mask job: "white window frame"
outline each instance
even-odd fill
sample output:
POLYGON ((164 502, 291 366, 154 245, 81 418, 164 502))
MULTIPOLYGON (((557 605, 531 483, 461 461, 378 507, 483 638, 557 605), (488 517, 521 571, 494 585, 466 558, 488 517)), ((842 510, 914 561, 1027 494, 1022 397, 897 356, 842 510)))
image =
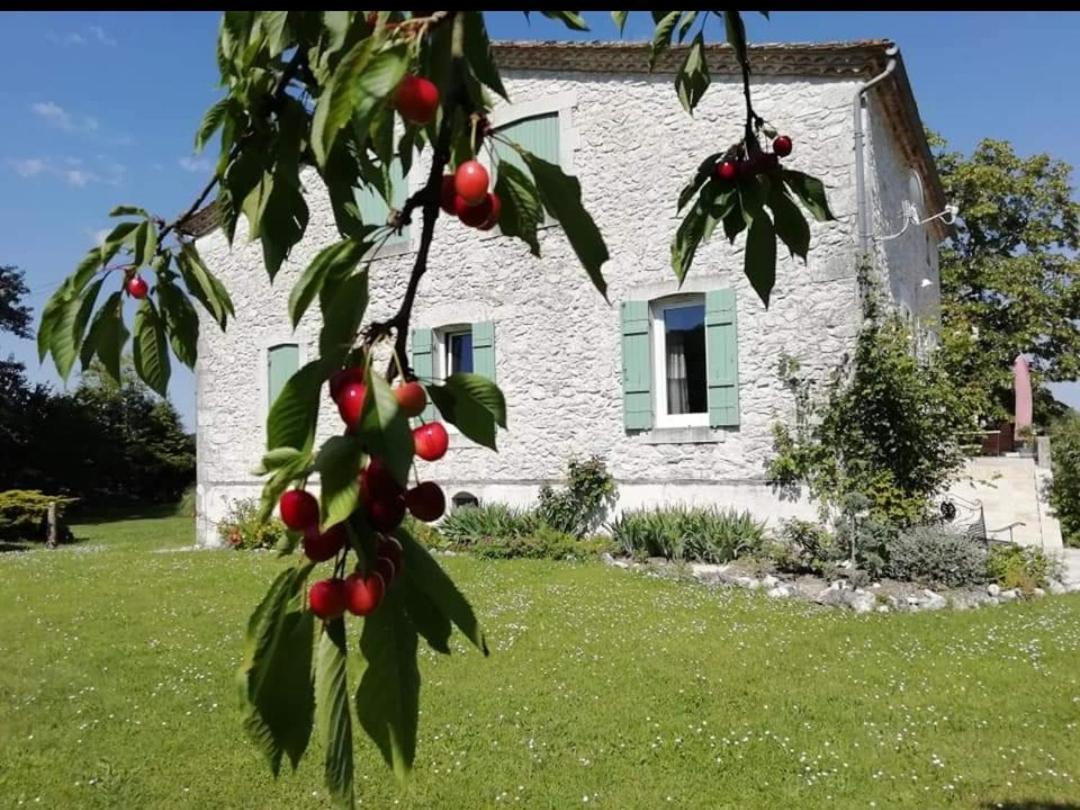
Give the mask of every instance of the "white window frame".
MULTIPOLYGON (((463 323, 440 327, 433 329, 433 337, 435 357, 435 367, 432 375, 439 380, 444 380, 453 372, 449 367, 450 358, 447 349, 447 345, 451 336, 472 333, 472 323, 463 323)), ((461 433, 456 426, 446 421, 444 425, 449 434, 454 435, 461 433)))
MULTIPOLYGON (((668 405, 666 370, 666 334, 664 314, 667 310, 681 308, 691 305, 699 305, 705 309, 705 297, 703 293, 688 293, 664 297, 650 302, 651 333, 650 337, 653 355, 654 426, 658 428, 708 426, 709 420, 708 403, 704 412, 685 414, 668 414, 668 405)), ((708 342, 706 338, 706 358, 708 353, 708 342)), ((706 378, 708 367, 706 359, 706 378)))

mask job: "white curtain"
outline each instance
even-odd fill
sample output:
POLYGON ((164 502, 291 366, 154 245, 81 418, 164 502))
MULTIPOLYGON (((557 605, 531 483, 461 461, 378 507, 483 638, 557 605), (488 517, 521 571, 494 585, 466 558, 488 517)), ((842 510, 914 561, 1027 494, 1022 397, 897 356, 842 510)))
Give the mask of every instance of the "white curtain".
POLYGON ((668 403, 668 413, 673 414, 683 414, 689 412, 689 383, 683 333, 672 330, 666 334, 667 397, 668 403))

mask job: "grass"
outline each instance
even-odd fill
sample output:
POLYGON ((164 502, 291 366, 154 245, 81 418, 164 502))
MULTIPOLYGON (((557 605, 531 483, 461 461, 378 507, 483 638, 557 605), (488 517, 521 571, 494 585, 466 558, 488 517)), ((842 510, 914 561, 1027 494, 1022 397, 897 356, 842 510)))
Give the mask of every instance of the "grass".
MULTIPOLYGON (((362 807, 727 807, 1077 807, 1080 791, 1080 597, 1071 595, 968 612, 860 616, 584 564, 452 558, 444 560, 485 621, 493 653, 486 661, 457 637, 450 658, 424 651, 418 764, 409 783, 399 788, 367 740, 358 738, 358 769, 362 807)), ((275 782, 240 728, 234 679, 246 617, 281 563, 264 553, 176 551, 194 540, 190 519, 168 518, 79 526, 81 542, 55 552, 0 553, 0 794, 5 806, 82 807, 326 807, 318 752, 275 782)))

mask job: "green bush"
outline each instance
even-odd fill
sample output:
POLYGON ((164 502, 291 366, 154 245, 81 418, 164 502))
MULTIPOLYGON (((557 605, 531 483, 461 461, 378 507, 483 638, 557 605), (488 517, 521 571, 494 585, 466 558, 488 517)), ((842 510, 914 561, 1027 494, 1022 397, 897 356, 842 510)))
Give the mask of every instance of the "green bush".
POLYGON ((636 557, 663 557, 670 559, 719 563, 760 552, 766 542, 765 523, 757 522, 748 511, 720 510, 715 508, 677 506, 673 507, 625 511, 612 525, 612 537, 616 545, 629 555, 636 557))
POLYGON ((778 541, 770 544, 763 551, 776 565, 779 570, 792 573, 813 573, 821 575, 832 562, 844 558, 845 554, 834 535, 816 523, 799 519, 781 521, 778 541))
POLYGON ((560 531, 580 537, 594 529, 602 518, 605 508, 614 503, 616 490, 613 477, 609 473, 603 460, 596 455, 584 461, 569 460, 566 486, 557 490, 545 484, 540 490, 537 513, 546 524, 560 531))
POLYGON ((1036 587, 1045 587, 1051 579, 1058 579, 1061 575, 1061 562, 1048 556, 1038 549, 1009 544, 992 548, 988 556, 986 567, 990 578, 1006 589, 1017 588, 1028 594, 1036 587))
POLYGON ((504 504, 493 503, 488 505, 462 507, 455 509, 443 519, 439 526, 440 533, 455 547, 468 548, 487 542, 508 540, 523 537, 536 531, 542 523, 534 511, 515 508, 504 504))
POLYGON ((471 547, 470 550, 481 557, 492 559, 516 559, 582 560, 597 557, 603 552, 614 550, 614 545, 608 538, 598 537, 583 539, 553 528, 545 524, 540 524, 532 533, 514 537, 488 538, 471 547))
POLYGON ((1052 481, 1050 487, 1050 503, 1060 521, 1065 544, 1069 546, 1080 546, 1080 414, 1074 411, 1054 425, 1051 434, 1052 481))
POLYGON ((67 508, 76 503, 79 499, 65 496, 47 495, 37 490, 9 490, 0 493, 0 539, 19 541, 43 541, 47 539, 47 516, 49 504, 55 502, 57 506, 57 518, 60 528, 58 534, 61 541, 71 540, 70 532, 64 525, 63 518, 67 508))
POLYGON ((259 519, 259 498, 245 498, 233 502, 225 518, 217 526, 219 536, 225 544, 232 548, 242 550, 274 548, 287 540, 288 530, 279 518, 272 517, 264 522, 259 519))
POLYGON ((402 526, 419 544, 430 550, 448 550, 452 545, 446 538, 435 526, 415 519, 411 515, 407 515, 402 526))
POLYGON ((899 535, 890 545, 886 573, 895 579, 913 581, 933 586, 960 587, 984 582, 987 577, 987 556, 982 547, 964 535, 939 526, 921 526, 909 530, 899 535))
POLYGON ((176 516, 183 517, 196 517, 196 490, 195 485, 190 485, 184 490, 179 501, 176 506, 175 511, 176 516))

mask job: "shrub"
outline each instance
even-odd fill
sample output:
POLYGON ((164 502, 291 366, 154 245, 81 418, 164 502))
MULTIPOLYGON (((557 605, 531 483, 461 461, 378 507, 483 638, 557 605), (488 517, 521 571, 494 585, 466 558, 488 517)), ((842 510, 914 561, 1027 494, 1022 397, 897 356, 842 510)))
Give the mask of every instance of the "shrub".
POLYGON ((0 493, 0 539, 42 541, 47 540, 47 516, 50 503, 57 503, 57 519, 60 526, 58 536, 61 541, 71 540, 70 530, 64 526, 63 517, 68 507, 77 502, 77 498, 51 495, 47 495, 37 490, 9 490, 0 493))
POLYGON ((259 519, 260 504, 257 498, 238 499, 232 503, 226 516, 217 526, 218 533, 223 542, 231 548, 244 550, 273 548, 287 541, 288 530, 279 518, 271 517, 264 522, 259 519))
POLYGON ((492 538, 486 539, 470 548, 478 556, 491 559, 521 559, 582 560, 598 556, 603 552, 612 550, 614 545, 608 538, 598 537, 583 539, 541 523, 533 532, 515 537, 492 538))
POLYGON ((176 516, 181 517, 196 517, 196 490, 195 485, 190 485, 184 490, 179 501, 176 506, 175 511, 176 516))
POLYGON ((535 511, 518 509, 504 504, 494 503, 485 505, 462 507, 454 510, 441 521, 439 531, 453 546, 467 548, 487 542, 508 540, 523 537, 532 533, 542 524, 535 511))
POLYGON ((1017 588, 1029 594, 1034 588, 1046 586, 1050 579, 1061 578, 1061 562, 1048 556, 1039 549, 1010 545, 993 546, 989 554, 986 565, 989 577, 1004 588, 1009 589, 1017 588))
POLYGON ((676 507, 626 511, 612 524, 612 539, 626 553, 635 557, 658 556, 673 559, 720 563, 759 552, 764 546, 766 537, 764 523, 756 521, 748 511, 720 510, 714 508, 676 507))
POLYGON ((613 477, 609 473, 603 460, 596 455, 584 461, 569 460, 566 486, 557 490, 545 484, 540 491, 537 512, 541 519, 554 529, 580 537, 594 529, 602 517, 606 507, 612 505, 617 495, 613 477))
POLYGON ((1049 491, 1050 503, 1060 521, 1065 545, 1080 546, 1080 414, 1074 412, 1054 425, 1051 434, 1052 449, 1051 454, 1053 475, 1049 491))
POLYGON ((821 575, 829 563, 844 557, 844 553, 833 534, 816 523, 799 519, 781 521, 778 542, 772 544, 765 550, 779 570, 794 573, 812 572, 821 575))
POLYGON ((981 547, 966 536, 939 526, 922 526, 911 529, 900 535, 891 543, 886 571, 893 578, 918 582, 934 586, 957 587, 970 585, 985 581, 987 574, 987 555, 981 547))
POLYGON ((448 550, 452 545, 435 526, 415 519, 411 515, 407 515, 402 526, 419 544, 430 550, 448 550))

